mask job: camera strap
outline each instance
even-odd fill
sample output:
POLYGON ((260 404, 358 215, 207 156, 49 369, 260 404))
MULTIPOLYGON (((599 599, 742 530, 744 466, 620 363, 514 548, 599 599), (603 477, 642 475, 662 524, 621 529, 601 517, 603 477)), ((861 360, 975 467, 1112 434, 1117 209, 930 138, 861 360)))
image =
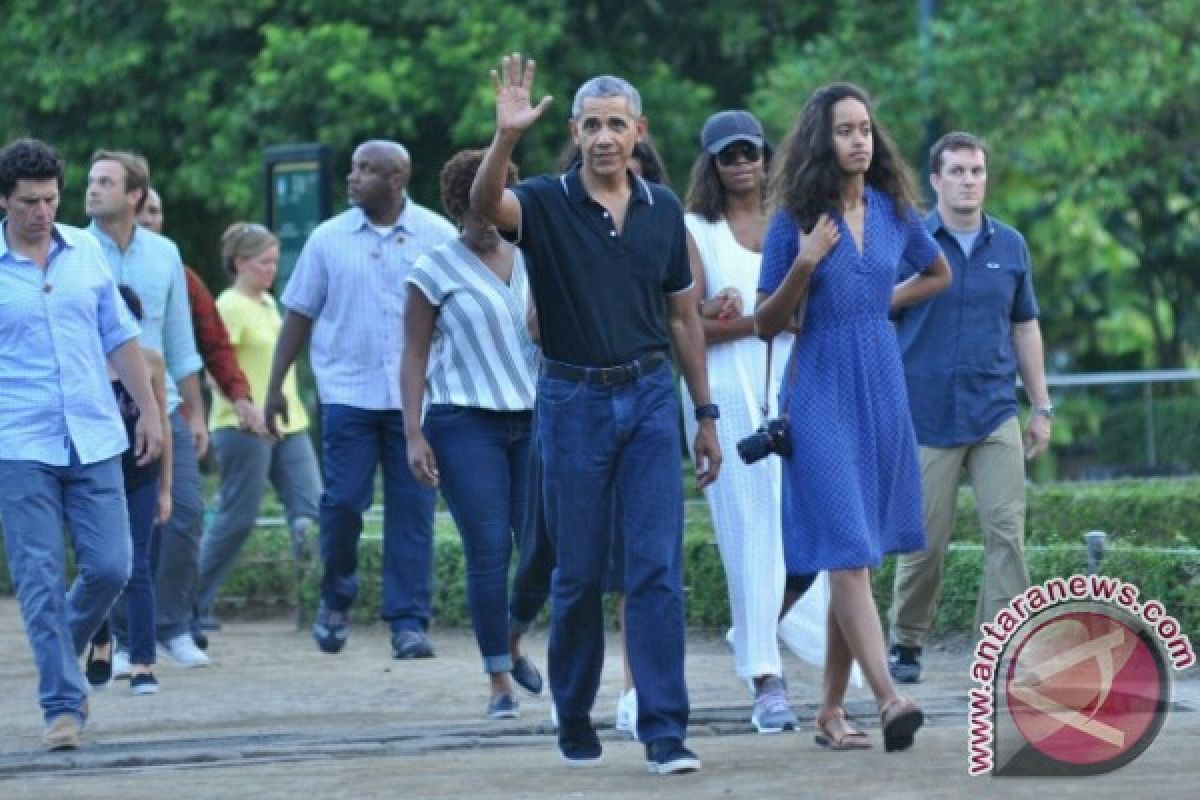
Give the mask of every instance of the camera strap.
MULTIPOLYGON (((764 425, 770 418, 770 404, 773 338, 766 341, 766 358, 765 381, 762 404, 760 408, 764 425)), ((793 340, 793 347, 789 355, 787 367, 783 383, 781 389, 785 391, 788 389, 794 373, 795 351, 795 340, 793 340)), ((787 407, 790 402, 790 394, 785 394, 785 400, 780 409, 780 416, 787 416, 787 407)))

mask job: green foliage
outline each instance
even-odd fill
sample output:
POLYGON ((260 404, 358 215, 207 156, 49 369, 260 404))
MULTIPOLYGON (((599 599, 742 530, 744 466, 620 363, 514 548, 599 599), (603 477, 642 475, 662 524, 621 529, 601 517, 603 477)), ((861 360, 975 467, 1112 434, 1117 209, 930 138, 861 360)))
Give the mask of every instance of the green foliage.
MULTIPOLYGON (((1111 534, 1102 572, 1138 584, 1144 597, 1158 599, 1183 623, 1185 631, 1200 630, 1200 479, 1037 485, 1028 488, 1027 544, 1031 578, 1036 582, 1083 571, 1086 561, 1082 534, 1097 528, 1111 534)), ((294 608, 298 590, 303 615, 310 616, 318 601, 319 567, 309 564, 298 574, 282 526, 255 531, 221 589, 217 612, 225 616, 278 614, 294 608)), ((729 606, 723 569, 706 503, 690 501, 685 508, 684 577, 688 625, 701 628, 722 628, 729 624, 729 606)), ((943 595, 935 626, 938 631, 963 630, 972 625, 980 578, 981 542, 973 494, 966 487, 960 492, 953 546, 947 556, 943 595)), ((460 540, 449 515, 439 514, 435 527, 434 616, 438 626, 465 627, 470 625, 465 599, 465 573, 460 540)), ((376 620, 381 602, 381 546, 379 520, 368 520, 359 552, 359 595, 352 613, 358 623, 376 620)), ((887 559, 873 577, 877 604, 884 613, 890 603, 895 559, 887 559)), ((0 592, 11 593, 12 588, 6 565, 0 562, 0 592)), ((279 515, 278 499, 269 494, 263 514, 279 515)), ((616 624, 609 601, 609 618, 616 624)))
POLYGON ((1019 0, 1001 4, 951 0, 941 3, 932 30, 932 48, 924 54, 910 34, 912 3, 875 17, 859 2, 837 2, 829 29, 805 43, 778 40, 776 64, 765 73, 754 98, 773 130, 783 130, 811 90, 834 78, 860 82, 874 93, 878 111, 914 164, 923 163, 927 122, 938 132, 969 129, 991 140, 989 210, 1017 225, 1027 235, 1035 264, 1046 340, 1059 366, 1079 369, 1177 367, 1196 362, 1200 325, 1200 272, 1194 268, 1200 247, 1200 176, 1195 167, 1200 144, 1194 119, 1200 118, 1200 53, 1195 46, 1200 22, 1189 0, 1112 3, 1096 0, 1066 3, 1019 0))

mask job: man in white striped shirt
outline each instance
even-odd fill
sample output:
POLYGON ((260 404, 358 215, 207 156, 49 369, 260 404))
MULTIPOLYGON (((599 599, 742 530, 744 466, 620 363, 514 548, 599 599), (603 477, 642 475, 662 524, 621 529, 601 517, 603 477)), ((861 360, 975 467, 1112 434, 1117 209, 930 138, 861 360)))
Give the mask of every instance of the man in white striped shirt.
POLYGON ((371 504, 376 464, 382 462, 384 479, 383 616, 391 625, 393 655, 397 658, 431 657, 434 651, 427 637, 431 602, 433 490, 416 482, 407 465, 399 375, 403 346, 405 279, 418 257, 457 235, 446 219, 414 202, 406 193, 412 163, 404 147, 392 141, 370 140, 356 147, 347 181, 351 208, 320 225, 306 242, 281 300, 287 311, 273 361, 265 408, 268 428, 274 432, 276 416, 288 417, 281 389, 283 378, 311 334, 311 360, 321 404, 323 470, 325 481, 320 513, 322 576, 321 599, 313 632, 318 647, 325 653, 339 653, 348 638, 348 612, 357 594, 357 546, 362 527, 362 514, 371 504))

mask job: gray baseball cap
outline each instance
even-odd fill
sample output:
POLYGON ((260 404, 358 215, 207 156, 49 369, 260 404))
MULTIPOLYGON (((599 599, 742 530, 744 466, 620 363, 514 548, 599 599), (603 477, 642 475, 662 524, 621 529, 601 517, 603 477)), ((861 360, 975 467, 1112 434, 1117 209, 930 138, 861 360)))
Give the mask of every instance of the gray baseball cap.
POLYGON ((764 145, 765 137, 761 124, 750 112, 743 110, 725 110, 712 115, 704 124, 701 134, 701 142, 706 151, 715 155, 732 142, 743 140, 751 143, 760 148, 764 145))

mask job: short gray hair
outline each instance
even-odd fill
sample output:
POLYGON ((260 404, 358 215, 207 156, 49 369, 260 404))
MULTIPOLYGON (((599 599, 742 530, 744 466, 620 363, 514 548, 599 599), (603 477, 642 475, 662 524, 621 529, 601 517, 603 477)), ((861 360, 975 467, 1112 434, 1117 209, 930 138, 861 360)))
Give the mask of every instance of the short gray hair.
POLYGON ((581 86, 576 92, 572 106, 572 119, 577 119, 581 113, 584 102, 588 99, 595 98, 622 97, 626 99, 630 109, 635 117, 642 117, 642 104, 640 95, 637 89, 627 81, 619 77, 608 75, 601 75, 590 79, 581 86))

